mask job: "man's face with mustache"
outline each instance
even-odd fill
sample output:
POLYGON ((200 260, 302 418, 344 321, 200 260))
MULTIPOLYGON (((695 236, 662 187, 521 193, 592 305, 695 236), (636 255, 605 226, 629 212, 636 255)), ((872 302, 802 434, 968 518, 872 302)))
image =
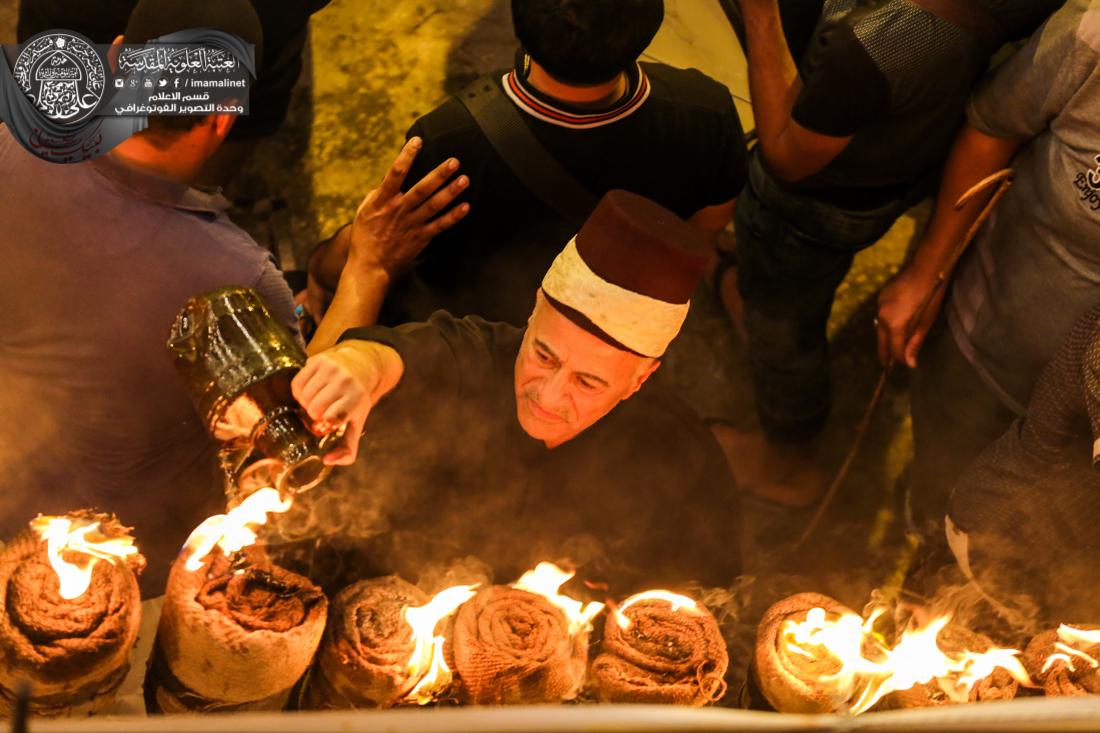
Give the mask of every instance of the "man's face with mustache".
POLYGON ((549 303, 540 290, 515 365, 515 389, 518 421, 526 433, 553 448, 573 438, 609 413, 618 403, 634 394, 660 364, 656 359, 640 356, 613 346, 569 320, 549 303))

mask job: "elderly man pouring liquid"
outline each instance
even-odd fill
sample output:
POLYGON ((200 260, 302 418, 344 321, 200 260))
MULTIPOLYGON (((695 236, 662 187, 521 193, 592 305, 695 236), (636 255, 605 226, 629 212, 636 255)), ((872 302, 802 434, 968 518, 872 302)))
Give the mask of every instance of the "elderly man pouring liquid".
POLYGON ((382 527, 373 552, 378 571, 416 574, 424 564, 475 555, 506 579, 544 559, 572 559, 587 578, 612 581, 616 589, 693 580, 724 585, 739 573, 739 511, 731 474, 716 443, 690 409, 652 377, 687 313, 691 294, 708 263, 712 247, 676 215, 639 196, 616 190, 607 194, 576 237, 568 243, 545 276, 526 329, 438 312, 425 323, 349 330, 338 345, 313 357, 293 381, 294 394, 314 420, 348 420, 347 441, 326 461, 362 464, 364 501, 382 505, 382 527))

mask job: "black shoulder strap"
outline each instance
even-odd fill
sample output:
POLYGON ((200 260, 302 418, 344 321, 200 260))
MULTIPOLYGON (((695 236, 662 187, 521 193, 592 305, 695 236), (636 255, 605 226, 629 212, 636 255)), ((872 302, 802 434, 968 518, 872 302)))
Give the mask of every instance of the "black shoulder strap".
POLYGON ((547 151, 530 130, 521 113, 489 77, 479 77, 456 96, 469 112, 496 152, 522 183, 543 202, 579 229, 597 204, 598 198, 577 180, 547 151))

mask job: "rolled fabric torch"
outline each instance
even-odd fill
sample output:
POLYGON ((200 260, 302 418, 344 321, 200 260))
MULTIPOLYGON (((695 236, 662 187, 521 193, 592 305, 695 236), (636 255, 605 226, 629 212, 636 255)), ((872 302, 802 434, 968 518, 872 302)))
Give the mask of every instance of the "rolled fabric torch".
POLYGON ((30 683, 29 713, 35 716, 58 717, 87 716, 110 706, 130 667, 129 658, 141 624, 141 603, 137 576, 146 565, 128 532, 114 516, 79 510, 63 517, 39 517, 0 552, 0 715, 11 716, 19 686, 30 683))

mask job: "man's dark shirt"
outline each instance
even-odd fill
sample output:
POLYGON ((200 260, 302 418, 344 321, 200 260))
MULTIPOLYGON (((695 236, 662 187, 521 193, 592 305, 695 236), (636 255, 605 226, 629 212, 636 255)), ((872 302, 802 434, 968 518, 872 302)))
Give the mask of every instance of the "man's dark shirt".
MULTIPOLYGON (((538 92, 527 83, 521 54, 511 98, 536 138, 576 180, 598 197, 612 189, 625 189, 652 199, 686 219, 704 207, 725 203, 736 197, 744 184, 746 154, 742 129, 728 89, 697 71, 645 63, 631 70, 629 89, 621 100, 601 110, 571 108, 538 92)), ((421 137, 425 144, 407 180, 410 185, 449 157, 457 157, 471 184, 459 200, 471 203, 470 214, 428 246, 416 265, 417 287, 408 282, 393 289, 383 318, 388 324, 423 319, 440 307, 458 315, 477 314, 491 320, 522 324, 532 308, 536 288, 553 259, 577 229, 530 192, 501 160, 464 106, 454 97, 416 122, 407 133, 421 137)), ((492 75, 499 86, 505 72, 492 75)))
POLYGON ((377 341, 393 346, 401 355, 406 369, 400 384, 375 407, 369 418, 359 459, 367 484, 362 504, 365 515, 380 505, 391 526, 368 554, 377 566, 363 570, 363 577, 394 572, 415 580, 427 566, 473 555, 490 566, 498 581, 509 582, 542 560, 570 560, 581 565, 581 578, 610 581, 615 592, 697 581, 710 585, 728 585, 740 571, 740 513, 732 477, 716 442, 688 407, 654 380, 580 435, 552 450, 527 435, 518 424, 513 386, 514 365, 523 334, 515 327, 437 313, 425 324, 409 324, 392 330, 376 327, 348 331, 344 337, 377 341))
MULTIPOLYGON (((807 129, 825 135, 854 138, 837 158, 794 188, 839 205, 865 208, 877 206, 928 175, 934 175, 955 137, 972 86, 987 67, 992 48, 973 34, 905 0, 863 4, 850 0, 827 0, 820 23, 798 65, 803 87, 791 113, 794 121, 807 129)), ((984 0, 982 4, 998 16, 1010 37, 1027 37, 1063 0, 984 0)))

